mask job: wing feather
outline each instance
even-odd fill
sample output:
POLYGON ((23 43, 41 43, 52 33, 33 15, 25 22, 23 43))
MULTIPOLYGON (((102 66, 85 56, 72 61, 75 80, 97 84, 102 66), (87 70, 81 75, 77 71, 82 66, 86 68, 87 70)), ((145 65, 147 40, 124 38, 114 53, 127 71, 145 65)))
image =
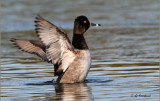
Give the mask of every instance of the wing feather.
MULTIPOLYGON (((35 24, 36 22, 36 30, 37 34, 41 41, 45 44, 46 48, 46 51, 47 57, 55 66, 55 72, 60 72, 65 72, 74 59, 75 57, 74 48, 70 42, 68 37, 64 30, 61 28, 59 28, 53 24, 46 20, 40 16, 37 16, 36 19, 35 24)), ((58 76, 59 73, 57 73, 58 76)))
POLYGON ((11 41, 14 42, 15 45, 23 51, 24 51, 31 54, 37 55, 39 57, 43 60, 49 62, 49 59, 48 61, 47 56, 45 52, 45 46, 42 42, 34 40, 21 40, 12 38, 11 41))

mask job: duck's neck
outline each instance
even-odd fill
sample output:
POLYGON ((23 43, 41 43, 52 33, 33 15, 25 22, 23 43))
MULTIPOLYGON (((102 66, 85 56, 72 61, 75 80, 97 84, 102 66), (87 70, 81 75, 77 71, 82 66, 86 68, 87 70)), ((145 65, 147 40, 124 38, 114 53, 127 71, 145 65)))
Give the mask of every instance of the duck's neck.
POLYGON ((75 48, 83 50, 88 49, 88 47, 84 37, 83 34, 77 34, 73 33, 73 37, 72 44, 75 48))

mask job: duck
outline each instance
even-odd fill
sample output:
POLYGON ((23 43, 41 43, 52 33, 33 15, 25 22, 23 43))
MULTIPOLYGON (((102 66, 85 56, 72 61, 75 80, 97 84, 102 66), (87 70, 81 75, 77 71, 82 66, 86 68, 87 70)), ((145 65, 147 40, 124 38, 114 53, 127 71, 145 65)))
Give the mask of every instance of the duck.
POLYGON ((84 33, 91 27, 89 26, 101 26, 100 24, 96 24, 89 21, 87 17, 83 15, 77 17, 74 21, 73 35, 72 44, 70 41, 64 29, 55 25, 42 17, 39 15, 36 16, 35 25, 35 31, 37 35, 40 40, 30 40, 11 38, 10 42, 11 41, 17 47, 21 50, 28 53, 33 54, 37 56, 44 61, 51 63, 54 65, 54 76, 58 76, 56 82, 59 83, 73 83, 84 82, 84 81, 88 74, 91 64, 91 59, 90 52, 88 46, 84 37, 84 33))

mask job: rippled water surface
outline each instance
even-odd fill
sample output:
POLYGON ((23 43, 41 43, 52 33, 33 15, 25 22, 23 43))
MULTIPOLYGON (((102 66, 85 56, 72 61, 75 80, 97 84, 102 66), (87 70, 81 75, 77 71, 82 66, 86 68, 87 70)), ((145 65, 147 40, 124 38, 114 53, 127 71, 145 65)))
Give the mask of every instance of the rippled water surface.
POLYGON ((158 0, 87 0, 89 1, 81 0, 77 1, 71 0, 66 1, 62 0, 31 0, 33 1, 25 0, 2 0, 2 19, 1 28, 2 32, 1 37, 1 76, 2 80, 1 81, 1 101, 59 101, 63 100, 70 101, 88 101, 92 100, 99 101, 158 101, 159 97, 159 45, 159 31, 158 27, 159 21, 158 0), (92 65, 89 73, 84 83, 70 84, 57 84, 52 82, 56 79, 53 74, 54 69, 52 64, 46 63, 40 60, 35 56, 22 52, 12 45, 9 38, 26 39, 38 39, 34 31, 34 18, 37 13, 55 24, 64 28, 68 34, 69 38, 72 39, 72 34, 73 22, 76 16, 84 14, 93 22, 102 24, 102 27, 92 28, 86 32, 85 37, 91 52, 92 60, 92 65))

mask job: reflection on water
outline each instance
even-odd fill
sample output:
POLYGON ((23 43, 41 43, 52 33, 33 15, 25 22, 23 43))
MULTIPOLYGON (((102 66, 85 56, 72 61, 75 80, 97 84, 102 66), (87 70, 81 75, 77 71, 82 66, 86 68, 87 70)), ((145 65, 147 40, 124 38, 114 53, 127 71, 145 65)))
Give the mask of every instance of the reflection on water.
POLYGON ((159 87, 158 79, 160 74, 158 73, 159 67, 159 29, 158 25, 159 21, 158 0, 97 0, 99 1, 91 0, 86 1, 82 0, 76 1, 70 0, 64 3, 60 0, 55 1, 49 0, 31 0, 33 2, 17 0, 2 0, 2 21, 1 26, 2 32, 1 51, 2 55, 1 72, 2 79, 1 83, 2 87, 1 101, 42 101, 65 100, 69 99, 73 101, 78 100, 86 101, 90 100, 103 101, 125 101, 158 101, 159 87), (56 79, 53 74, 54 69, 52 64, 46 63, 40 60, 34 56, 23 52, 14 47, 10 41, 10 38, 39 40, 38 39, 34 31, 34 17, 39 14, 65 29, 71 40, 72 36, 73 21, 76 16, 83 14, 90 18, 90 20, 96 23, 101 23, 103 27, 95 28, 90 28, 85 35, 86 40, 90 49, 92 58, 92 65, 85 83, 69 84, 56 84, 51 81, 56 79), (137 95, 150 95, 150 97, 134 97, 131 95, 137 95))
POLYGON ((53 100, 54 99, 54 100, 63 101, 90 101, 92 99, 91 96, 91 92, 88 86, 84 83, 79 83, 75 84, 62 84, 56 85, 55 89, 56 93, 56 94, 53 98, 53 99, 52 98, 49 100, 53 100))
MULTIPOLYGON (((29 83, 25 84, 29 86, 27 87, 34 86, 50 85, 53 85, 55 87, 55 91, 49 94, 45 94, 48 95, 52 95, 51 97, 47 97, 42 100, 53 101, 53 100, 60 101, 89 101, 94 100, 94 98, 92 94, 91 94, 92 92, 89 86, 87 86, 87 83, 105 83, 103 84, 110 82, 114 80, 106 80, 102 79, 104 80, 96 79, 87 79, 86 78, 85 83, 81 83, 69 84, 59 84, 54 82, 54 80, 50 81, 43 82, 39 83, 29 83)), ((40 100, 42 99, 37 99, 40 100)))
POLYGON ((51 81, 46 81, 48 82, 40 83, 30 83, 26 84, 29 86, 27 87, 34 85, 34 86, 47 85, 53 85, 55 89, 55 91, 51 93, 48 94, 48 93, 45 95, 49 95, 42 99, 39 98, 35 100, 41 100, 45 101, 43 100, 52 101, 89 101, 93 100, 93 98, 91 94, 91 90, 87 85, 86 83, 82 83, 68 84, 62 84, 54 83, 51 81))

